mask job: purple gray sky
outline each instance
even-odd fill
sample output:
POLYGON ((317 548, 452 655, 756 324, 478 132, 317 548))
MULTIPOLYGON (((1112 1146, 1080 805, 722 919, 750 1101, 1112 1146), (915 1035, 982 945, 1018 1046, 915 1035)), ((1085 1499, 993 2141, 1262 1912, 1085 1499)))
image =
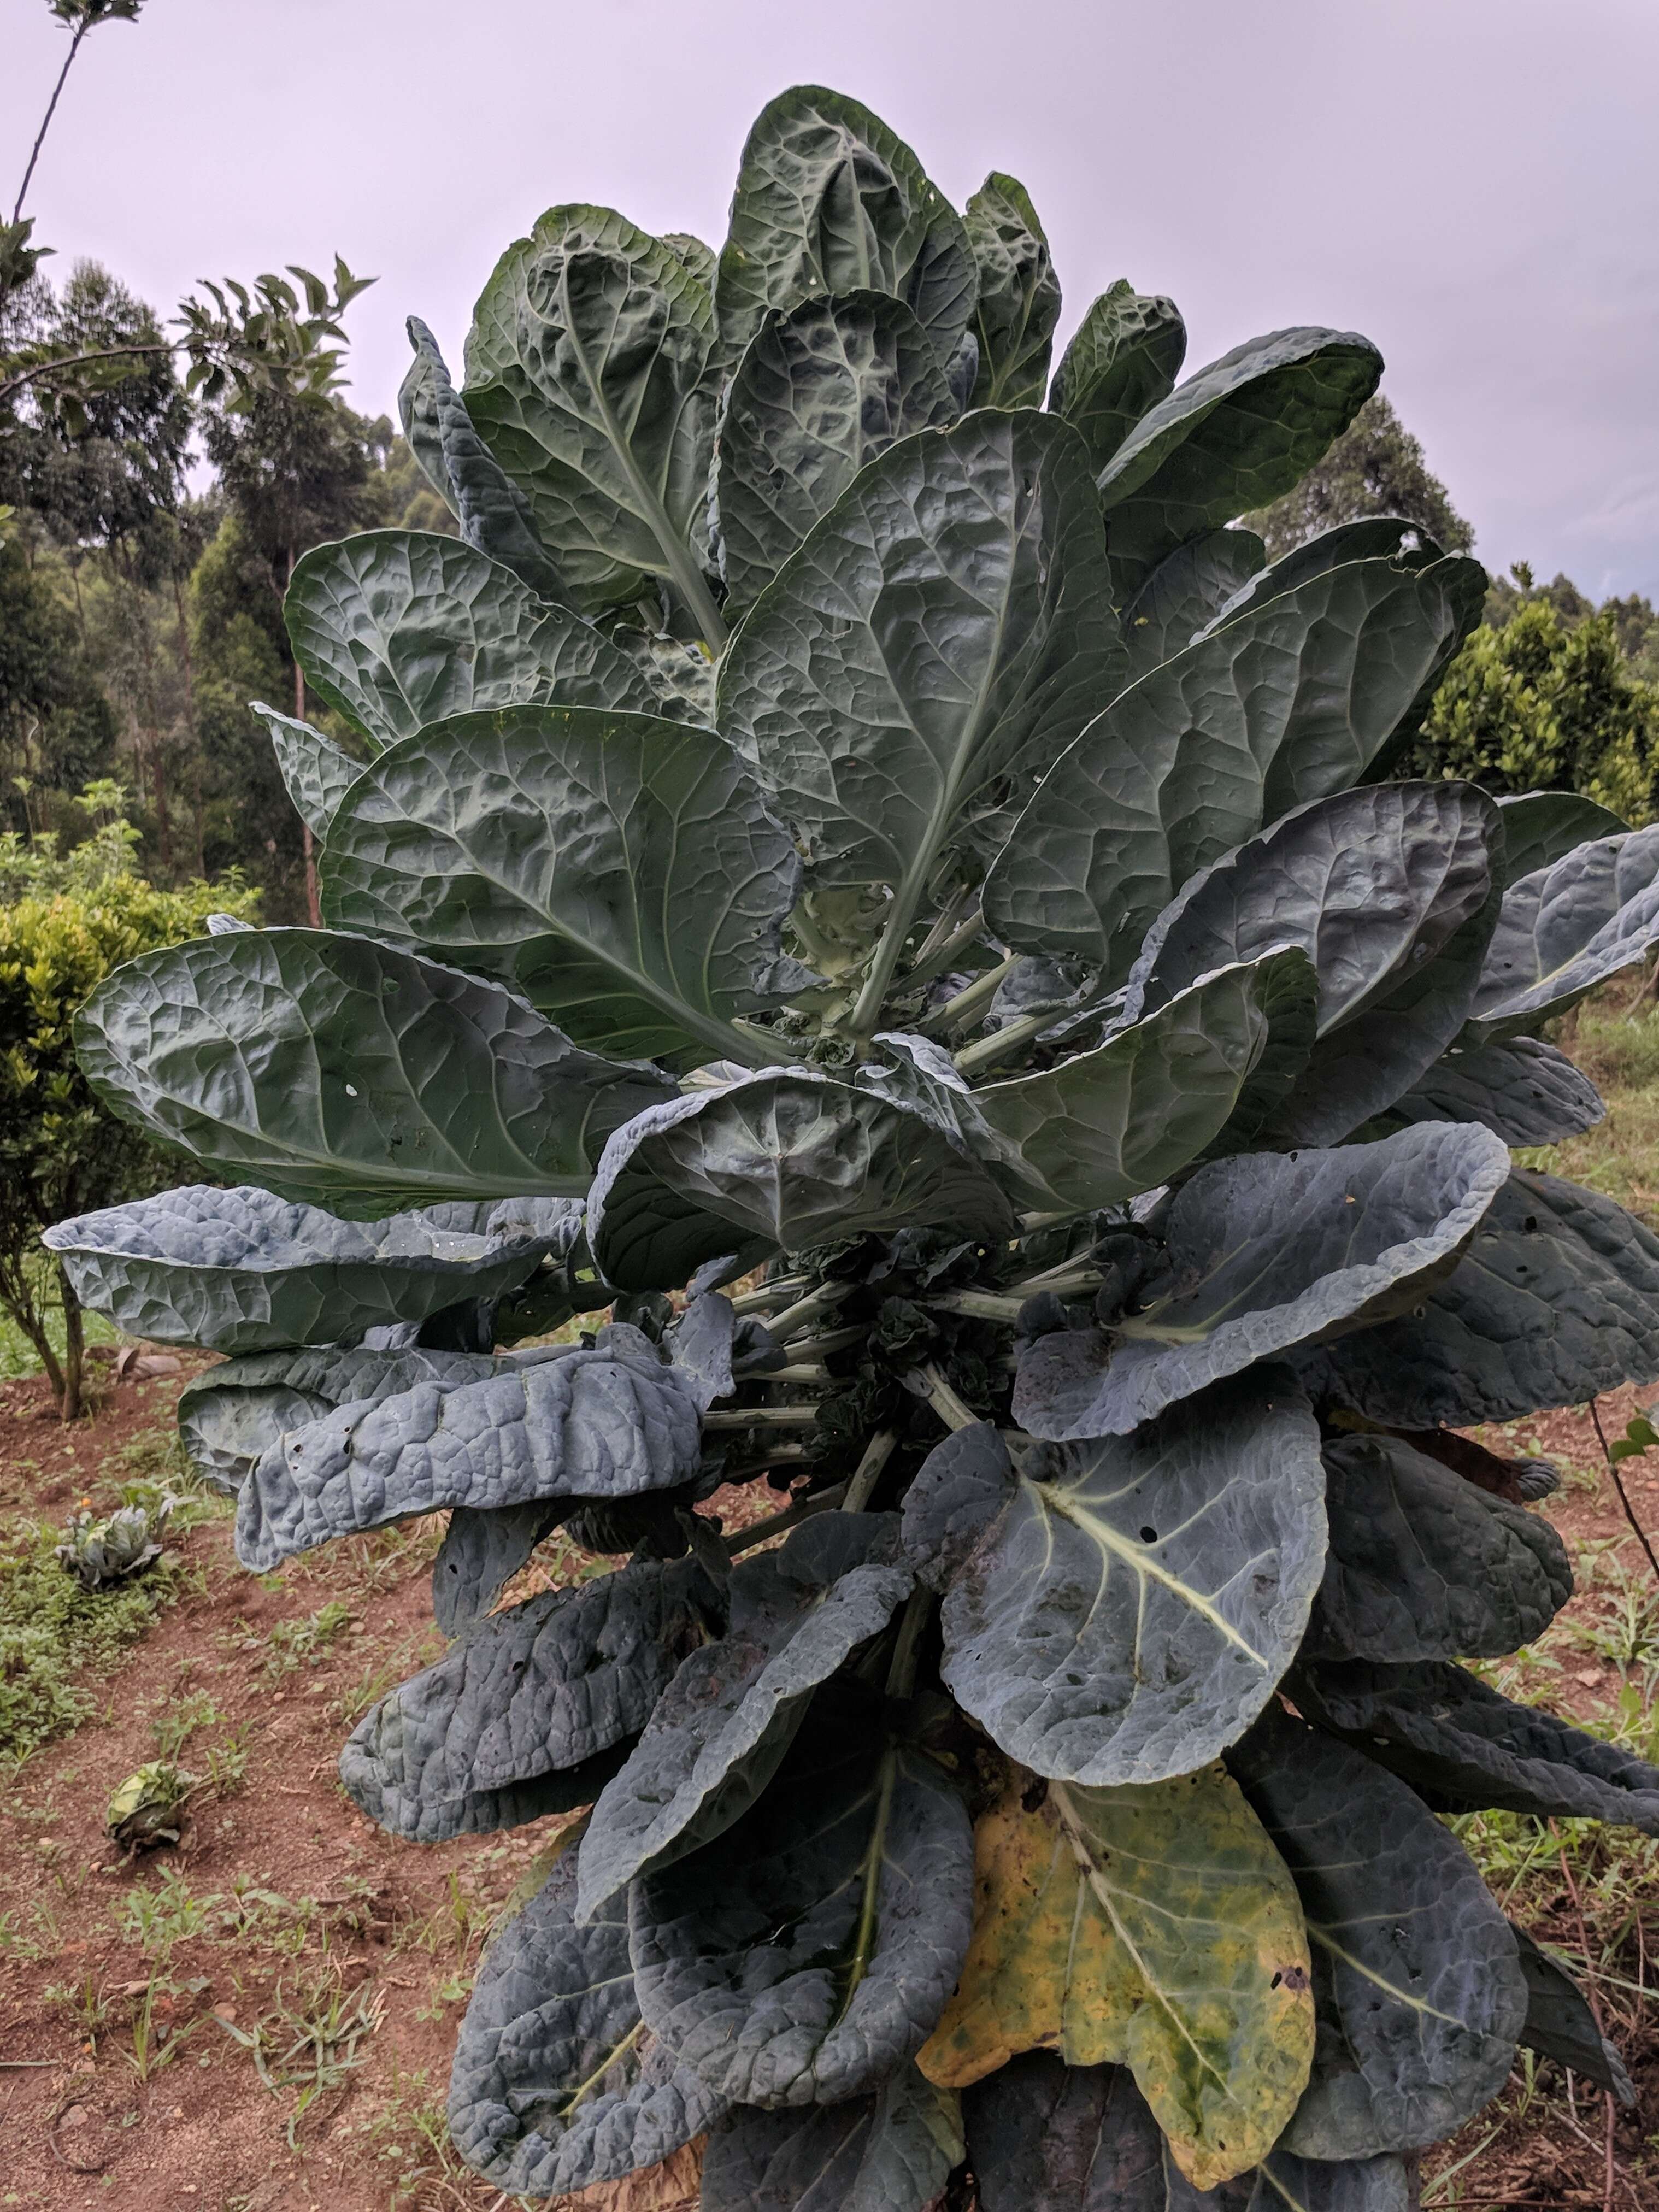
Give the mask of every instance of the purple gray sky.
MULTIPOLYGON (((472 301, 501 249, 553 203, 607 202, 650 229, 690 229, 718 244, 744 128, 764 100, 792 81, 825 82, 865 100, 915 147, 937 183, 959 204, 993 166, 1019 175, 1044 218, 1066 293, 1066 329, 1115 276, 1175 296, 1190 327, 1189 368, 1258 331, 1302 321, 1361 329, 1388 356, 1386 389, 1474 527, 1489 567, 1527 558, 1545 576, 1564 568, 1590 592, 1659 591, 1659 13, 1654 0, 838 0, 835 7, 734 0, 149 0, 139 23, 100 27, 82 52, 30 196, 40 239, 105 263, 163 307, 198 278, 298 261, 325 269, 334 249, 380 282, 351 310, 353 404, 390 410, 406 356, 402 317, 423 314, 457 367, 472 301)), ((66 39, 42 0, 0 0, 0 115, 8 205, 66 39)))

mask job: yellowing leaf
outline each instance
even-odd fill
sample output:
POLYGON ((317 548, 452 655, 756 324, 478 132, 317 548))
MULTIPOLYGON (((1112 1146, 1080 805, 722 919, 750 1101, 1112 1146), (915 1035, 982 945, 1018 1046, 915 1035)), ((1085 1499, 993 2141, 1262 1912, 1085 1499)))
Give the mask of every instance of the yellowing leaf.
POLYGON ((1218 1764, 1170 1782, 1098 1790, 1042 1781, 1018 1768, 1004 1797, 981 1820, 976 1836, 976 1913, 973 1941, 959 1987, 916 2063, 939 2086, 963 2087, 1029 2048, 1053 2048, 1070 2064, 1127 2063, 1170 2142, 1176 2162, 1198 2190, 1210 2190, 1259 2163, 1287 2124, 1309 2075, 1315 2039, 1308 1942, 1292 1879, 1236 1784, 1218 1764))

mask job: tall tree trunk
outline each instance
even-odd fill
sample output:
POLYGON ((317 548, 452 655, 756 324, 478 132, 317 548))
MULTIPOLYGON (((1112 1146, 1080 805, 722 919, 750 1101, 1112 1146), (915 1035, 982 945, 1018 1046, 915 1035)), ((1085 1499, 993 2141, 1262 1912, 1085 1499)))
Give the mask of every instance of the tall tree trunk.
MULTIPOLYGON (((302 822, 302 849, 307 915, 312 928, 320 927, 321 924, 313 835, 308 823, 302 822)), ((307 713, 306 684, 302 668, 295 658, 294 668, 294 712, 295 719, 304 721, 307 713)), ((291 546, 287 553, 286 576, 291 581, 296 556, 291 546)))
POLYGON ((172 577, 177 622, 178 646, 184 687, 185 726, 190 742, 192 767, 192 800, 196 868, 198 878, 205 878, 204 836, 201 752, 194 709, 193 662, 181 577, 175 568, 172 577))

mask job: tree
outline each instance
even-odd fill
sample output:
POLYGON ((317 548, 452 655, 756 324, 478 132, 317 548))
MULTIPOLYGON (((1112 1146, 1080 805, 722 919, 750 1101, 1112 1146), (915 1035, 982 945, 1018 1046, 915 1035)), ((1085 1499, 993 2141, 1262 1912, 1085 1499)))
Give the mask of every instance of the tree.
POLYGON ((1399 516, 1414 524, 1448 552, 1468 552, 1474 543, 1473 529, 1454 508, 1444 486, 1429 471, 1419 441, 1404 428, 1386 396, 1374 394, 1322 460, 1296 487, 1271 505, 1244 517, 1245 524, 1262 535, 1271 557, 1276 558, 1310 538, 1342 524, 1374 516, 1399 516))
POLYGON ((0 541, 0 800, 17 831, 70 830, 70 793, 110 771, 117 738, 114 718, 85 651, 71 608, 59 595, 52 563, 31 564, 20 534, 0 541))

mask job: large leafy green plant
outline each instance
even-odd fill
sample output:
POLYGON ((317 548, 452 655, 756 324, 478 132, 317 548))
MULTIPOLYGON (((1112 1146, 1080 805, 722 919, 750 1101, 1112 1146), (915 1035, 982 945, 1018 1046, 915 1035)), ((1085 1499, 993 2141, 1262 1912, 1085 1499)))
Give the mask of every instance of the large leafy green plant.
POLYGON ((1060 292, 1025 191, 995 175, 959 216, 877 118, 835 94, 797 88, 769 106, 747 143, 723 251, 566 206, 507 251, 481 300, 459 392, 422 325, 403 402, 410 439, 461 534, 369 533, 300 562, 287 616, 308 681, 374 750, 365 769, 306 726, 270 716, 289 787, 320 843, 325 930, 230 930, 123 968, 82 1022, 82 1063, 118 1110, 241 1187, 183 1189, 55 1232, 82 1294, 139 1333, 230 1352, 183 1401, 191 1452, 238 1494, 238 1546, 252 1568, 411 1514, 448 1511, 434 1598, 452 1648, 361 1723, 342 1761, 350 1795, 394 1833, 428 1840, 591 1807, 487 1954, 459 2045, 451 2118, 464 2153, 507 2192, 554 2193, 619 2178, 706 2134, 706 2212, 919 2212, 970 2173, 982 2212, 1264 2205, 1396 2212, 1419 2154, 1493 2097, 1521 2041, 1617 2083, 1581 1996, 1490 1896, 1437 1813, 1486 1805, 1659 1826, 1659 1771, 1492 1692, 1466 1665, 1535 1638, 1571 1588, 1537 1465, 1502 1461, 1458 1431, 1659 1373, 1659 1242, 1606 1199, 1510 1163, 1600 1116, 1595 1092, 1540 1031, 1659 939, 1659 842, 1573 798, 1388 778, 1481 603, 1482 572, 1386 520, 1338 530, 1273 565, 1231 519, 1288 490, 1376 387, 1380 359, 1359 337, 1301 328, 1249 343, 1184 381, 1176 309, 1115 285, 1048 375, 1060 292), (552 1528, 627 1565, 512 1606, 497 1596, 552 1528), (580 1341, 526 1346, 583 1314, 580 1341))

